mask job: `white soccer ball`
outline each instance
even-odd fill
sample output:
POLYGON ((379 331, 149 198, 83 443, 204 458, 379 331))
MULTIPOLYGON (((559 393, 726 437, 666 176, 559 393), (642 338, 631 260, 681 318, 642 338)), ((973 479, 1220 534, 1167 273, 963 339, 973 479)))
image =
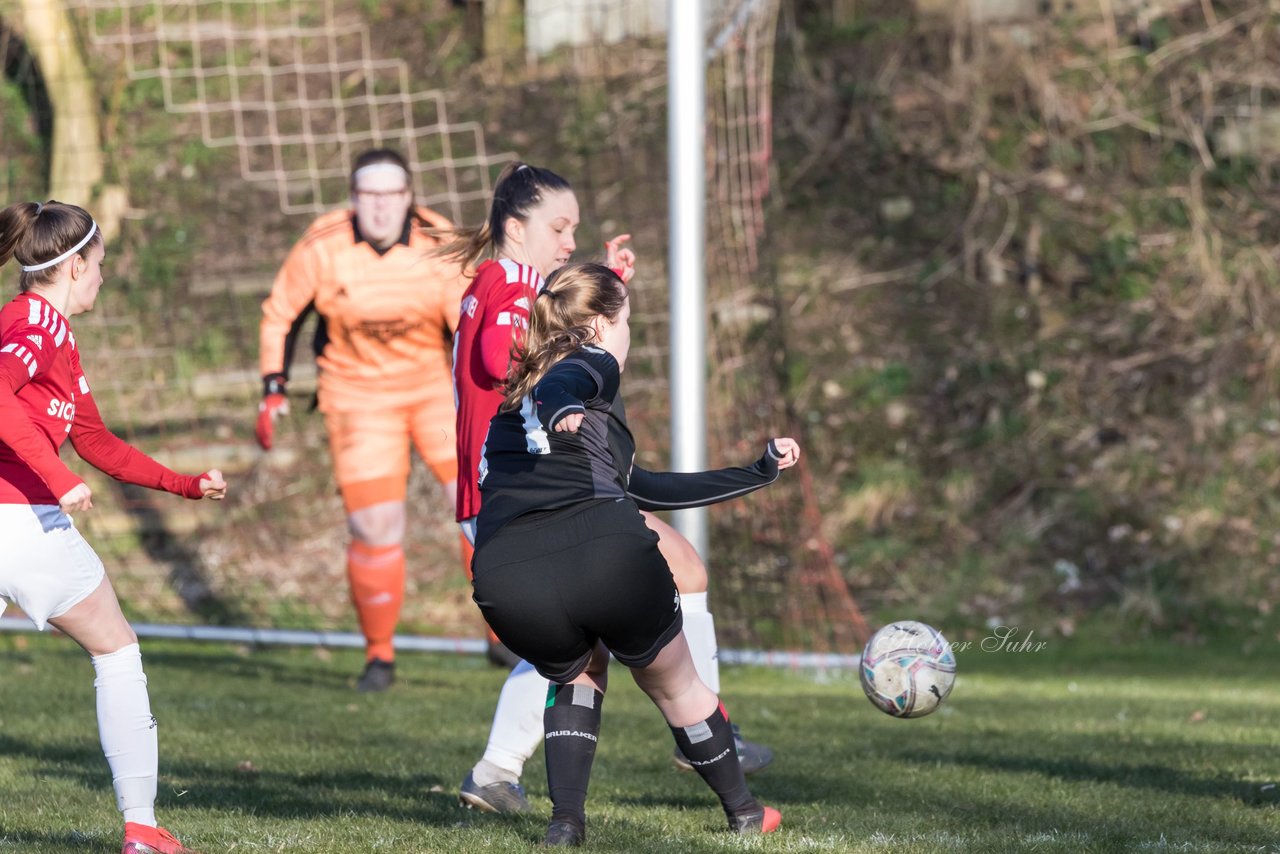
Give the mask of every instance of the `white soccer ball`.
POLYGON ((875 706, 889 715, 908 718, 924 716, 935 710, 951 691, 955 679, 956 659, 950 644, 937 629, 918 621, 902 621, 883 626, 869 640, 861 656, 860 679, 864 692, 875 706))

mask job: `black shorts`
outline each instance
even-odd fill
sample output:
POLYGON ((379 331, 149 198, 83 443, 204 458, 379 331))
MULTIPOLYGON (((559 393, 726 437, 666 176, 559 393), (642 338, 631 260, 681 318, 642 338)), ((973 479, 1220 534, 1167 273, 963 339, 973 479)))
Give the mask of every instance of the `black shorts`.
POLYGON ((598 639, 628 667, 646 667, 683 628, 679 596, 668 565, 658 549, 658 536, 648 528, 634 503, 626 499, 584 502, 564 510, 518 518, 506 524, 477 549, 473 561, 473 597, 489 625, 508 648, 532 664, 542 675, 557 683, 569 682, 585 669, 598 639))

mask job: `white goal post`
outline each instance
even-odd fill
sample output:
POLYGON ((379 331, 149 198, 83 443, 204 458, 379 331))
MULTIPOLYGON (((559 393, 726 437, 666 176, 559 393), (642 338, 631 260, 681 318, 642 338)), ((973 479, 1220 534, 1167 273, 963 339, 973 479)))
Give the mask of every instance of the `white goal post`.
MULTIPOLYGON (((706 63, 704 0, 670 0, 668 51, 670 310, 670 362, 672 466, 675 471, 701 471, 707 467, 706 421, 706 395, 705 160, 705 87, 706 63)), ((709 558, 708 516, 705 508, 674 512, 673 524, 705 559, 709 558)))

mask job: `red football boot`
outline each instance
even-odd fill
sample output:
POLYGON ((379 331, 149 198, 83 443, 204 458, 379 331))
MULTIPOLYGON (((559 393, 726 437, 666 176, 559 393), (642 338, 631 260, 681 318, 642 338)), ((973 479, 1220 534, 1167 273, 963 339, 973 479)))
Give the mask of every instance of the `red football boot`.
POLYGON ((734 815, 729 817, 730 830, 741 834, 764 833, 770 833, 774 831, 780 826, 782 818, 780 812, 772 807, 763 806, 758 809, 734 815))
POLYGON ((166 829, 127 821, 125 828, 125 835, 122 854, 199 854, 184 846, 166 829))

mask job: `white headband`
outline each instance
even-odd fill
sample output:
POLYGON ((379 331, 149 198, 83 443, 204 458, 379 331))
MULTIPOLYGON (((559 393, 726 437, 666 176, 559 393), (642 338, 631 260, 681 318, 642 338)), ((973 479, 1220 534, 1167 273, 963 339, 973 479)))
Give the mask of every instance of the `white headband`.
POLYGON ((25 272, 33 272, 42 270, 59 264, 78 252, 92 239, 97 230, 96 221, 91 220, 92 224, 91 228, 84 238, 80 240, 77 244, 65 252, 51 260, 35 265, 22 265, 21 270, 25 272))
POLYGON ((362 175, 369 175, 379 173, 392 173, 396 175, 405 177, 406 181, 408 180, 408 173, 404 168, 393 162, 381 161, 364 166, 354 172, 352 177, 353 183, 357 182, 362 175))

